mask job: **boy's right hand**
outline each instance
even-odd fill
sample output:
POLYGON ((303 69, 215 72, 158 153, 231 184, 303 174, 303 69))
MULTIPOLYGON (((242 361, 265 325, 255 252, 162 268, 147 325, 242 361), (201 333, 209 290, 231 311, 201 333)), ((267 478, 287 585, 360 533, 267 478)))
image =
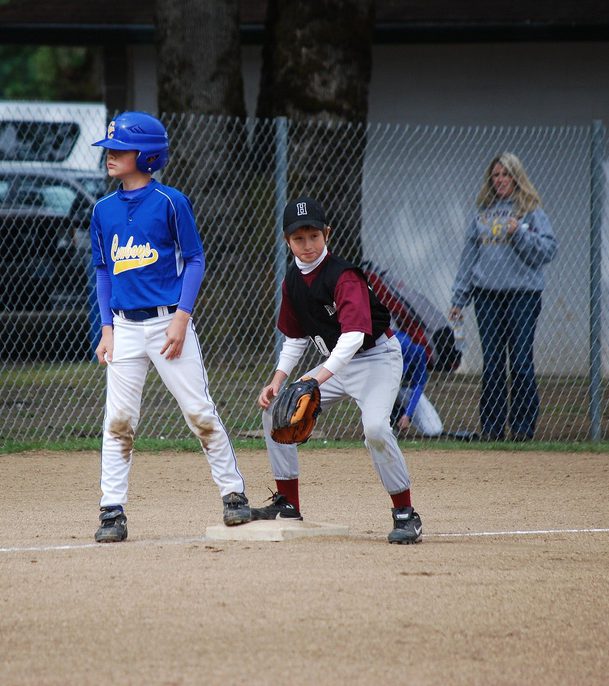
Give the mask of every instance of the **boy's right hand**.
POLYGON ((287 379, 287 375, 283 372, 277 369, 270 384, 264 387, 260 393, 258 399, 258 403, 261 408, 267 409, 278 394, 284 381, 287 379))
POLYGON ((112 362, 114 340, 113 339, 113 327, 108 325, 102 327, 102 333, 100 341, 95 351, 99 364, 104 365, 108 362, 112 362))
POLYGON ((265 409, 269 407, 273 400, 277 395, 279 391, 280 384, 271 383, 263 388, 259 395, 258 399, 258 403, 261 408, 265 409))

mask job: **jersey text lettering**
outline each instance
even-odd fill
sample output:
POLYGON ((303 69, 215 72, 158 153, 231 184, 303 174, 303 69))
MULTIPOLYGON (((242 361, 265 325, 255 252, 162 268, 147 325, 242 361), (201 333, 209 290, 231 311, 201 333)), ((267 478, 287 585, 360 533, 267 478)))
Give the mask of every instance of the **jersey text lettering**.
POLYGON ((149 243, 138 245, 133 245, 134 237, 130 236, 125 246, 119 246, 119 240, 117 235, 115 234, 112 241, 111 253, 111 257, 114 264, 113 272, 115 275, 126 271, 143 267, 155 263, 158 259, 158 251, 150 247, 149 243))

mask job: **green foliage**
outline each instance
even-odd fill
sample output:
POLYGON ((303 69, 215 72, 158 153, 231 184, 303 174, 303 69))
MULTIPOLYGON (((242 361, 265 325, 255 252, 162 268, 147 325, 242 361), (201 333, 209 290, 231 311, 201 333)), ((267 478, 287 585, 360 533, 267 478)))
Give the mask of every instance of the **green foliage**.
POLYGON ((101 101, 101 60, 99 50, 95 48, 82 47, 29 46, 13 45, 0 46, 0 99, 31 99, 57 101, 101 101))

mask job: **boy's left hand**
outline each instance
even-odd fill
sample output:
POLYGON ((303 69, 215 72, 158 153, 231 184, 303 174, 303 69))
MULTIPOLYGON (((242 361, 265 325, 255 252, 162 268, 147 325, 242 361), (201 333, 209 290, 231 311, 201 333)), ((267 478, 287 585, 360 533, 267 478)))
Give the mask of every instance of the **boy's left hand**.
POLYGON ((160 352, 162 355, 166 353, 166 359, 169 360, 179 358, 182 352, 186 335, 187 326, 190 318, 190 314, 182 310, 177 309, 166 331, 167 340, 160 352))

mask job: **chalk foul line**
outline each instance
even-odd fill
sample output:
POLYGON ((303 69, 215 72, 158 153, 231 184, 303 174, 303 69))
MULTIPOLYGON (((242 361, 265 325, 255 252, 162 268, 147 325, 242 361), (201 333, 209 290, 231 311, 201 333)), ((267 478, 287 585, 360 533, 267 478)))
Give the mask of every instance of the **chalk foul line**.
POLYGON ((512 536, 535 535, 579 534, 588 533, 609 533, 609 528, 581 528, 577 529, 550 529, 528 530, 489 531, 475 532, 471 531, 465 532, 443 533, 436 533, 424 534, 424 537, 431 538, 472 537, 501 537, 512 536))
POLYGON ((77 550, 93 548, 106 549, 114 549, 126 546, 152 546, 175 545, 185 545, 193 543, 203 543, 207 542, 204 536, 199 537, 164 539, 151 539, 129 540, 119 543, 87 543, 20 547, 0 547, 0 553, 23 552, 43 552, 69 550, 77 550))

